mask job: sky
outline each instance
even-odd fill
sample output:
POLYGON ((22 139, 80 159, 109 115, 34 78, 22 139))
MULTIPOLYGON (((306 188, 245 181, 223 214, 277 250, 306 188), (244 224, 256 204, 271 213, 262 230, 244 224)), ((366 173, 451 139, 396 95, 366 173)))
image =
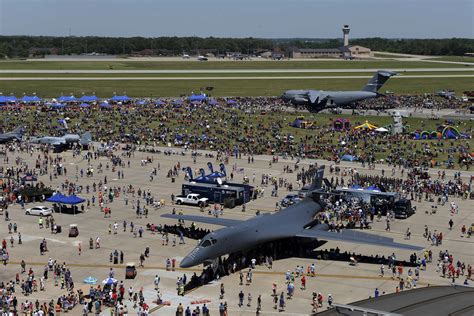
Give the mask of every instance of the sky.
POLYGON ((341 28, 345 23, 351 26, 350 38, 374 37, 395 38, 449 38, 453 37, 474 38, 474 0, 0 0, 0 35, 37 35, 66 36, 70 35, 83 36, 87 35, 120 37, 139 36, 149 37, 170 36, 287 38, 334 38, 341 37, 341 28))

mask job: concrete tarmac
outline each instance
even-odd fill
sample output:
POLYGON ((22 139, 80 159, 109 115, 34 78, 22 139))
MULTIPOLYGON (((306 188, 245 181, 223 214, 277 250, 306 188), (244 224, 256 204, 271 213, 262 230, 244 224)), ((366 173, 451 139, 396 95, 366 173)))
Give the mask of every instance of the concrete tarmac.
MULTIPOLYGON (((161 218, 161 214, 170 213, 173 208, 186 214, 204 215, 197 208, 172 206, 169 201, 171 193, 180 194, 183 174, 173 183, 166 176, 169 169, 179 162, 181 167, 190 166, 194 169, 205 168, 208 160, 217 166, 216 160, 199 156, 195 165, 190 154, 183 156, 179 154, 168 156, 137 151, 131 159, 121 156, 121 150, 115 154, 132 163, 130 168, 123 168, 125 179, 118 179, 115 172, 105 167, 109 161, 104 157, 90 161, 95 170, 101 162, 105 171, 88 178, 75 171, 88 168, 88 163, 80 156, 73 158, 70 152, 62 153, 68 176, 61 176, 50 181, 48 175, 38 178, 47 185, 56 188, 67 179, 82 185, 97 183, 107 175, 108 187, 121 187, 131 185, 136 189, 149 190, 157 198, 166 199, 167 205, 159 209, 150 208, 149 218, 137 218, 131 207, 132 196, 128 195, 130 202, 126 207, 123 195, 109 204, 112 210, 112 218, 104 218, 97 205, 76 216, 65 214, 54 214, 57 223, 63 227, 62 234, 52 235, 49 230, 38 228, 37 217, 25 215, 18 205, 12 205, 9 210, 12 223, 17 223, 23 239, 23 245, 17 245, 17 236, 8 232, 2 218, 0 233, 8 241, 12 235, 16 241, 13 248, 8 247, 11 259, 8 265, 0 267, 0 281, 12 280, 20 269, 19 263, 23 259, 38 275, 49 257, 68 264, 77 289, 88 290, 89 286, 82 283, 83 278, 94 275, 100 281, 106 278, 110 267, 114 267, 116 279, 124 281, 125 288, 132 286, 137 290, 142 287, 148 304, 155 296, 153 281, 156 274, 161 277, 160 289, 164 300, 170 302, 171 306, 158 306, 150 303, 152 315, 174 315, 178 303, 195 307, 194 301, 207 300, 212 316, 216 314, 220 301, 228 302, 230 315, 255 315, 257 295, 262 294, 263 304, 262 315, 308 315, 311 310, 311 293, 316 290, 325 296, 331 293, 337 303, 347 303, 372 296, 375 288, 388 293, 395 291, 398 282, 387 270, 385 277, 379 277, 379 265, 361 264, 354 267, 345 262, 336 262, 312 259, 292 258, 276 261, 271 269, 265 266, 258 266, 255 270, 252 285, 239 285, 239 274, 230 275, 180 297, 176 294, 176 280, 185 273, 189 279, 195 271, 198 275, 203 266, 165 271, 165 259, 174 258, 179 262, 195 245, 197 241, 186 239, 186 245, 162 246, 160 236, 146 231, 143 238, 134 238, 129 229, 123 233, 122 221, 145 227, 146 223, 165 224, 175 224, 176 220, 161 218), (316 264, 316 277, 307 277, 307 290, 300 290, 300 280, 295 281, 295 298, 288 300, 284 313, 273 309, 271 290, 273 282, 278 285, 278 292, 285 291, 285 271, 294 270, 297 265, 306 267, 312 263, 316 264), (125 253, 124 262, 136 262, 146 246, 150 246, 151 254, 134 280, 124 280, 124 266, 109 264, 109 254, 116 249, 125 253), (239 308, 237 304, 239 290, 253 295, 252 305, 239 308), (80 233, 77 238, 68 238, 68 226, 77 223, 80 233), (88 239, 101 237, 101 248, 89 250, 88 239), (49 250, 43 257, 39 253, 39 243, 44 237, 47 241, 49 250), (118 234, 108 234, 108 226, 116 221, 119 225, 118 234), (159 162, 160 166, 157 177, 151 182, 148 175, 159 162), (219 289, 223 282, 226 292, 223 300, 219 300, 219 289), (141 160, 151 156, 154 162, 142 166, 141 160), (78 243, 82 245, 82 254, 78 255, 78 243)), ((385 232, 385 221, 371 223, 373 228, 369 233, 392 237, 398 242, 409 242, 432 250, 435 258, 440 250, 449 249, 456 259, 473 264, 474 243, 472 239, 461 236, 460 227, 474 223, 471 200, 452 199, 460 206, 460 214, 450 215, 448 204, 438 207, 438 212, 432 216, 427 213, 435 203, 425 201, 413 203, 419 209, 415 215, 406 220, 394 220, 391 232, 385 232), (422 236, 425 224, 432 230, 442 231, 445 238, 441 247, 433 246, 422 236), (410 241, 404 240, 404 233, 409 226, 413 235, 410 241), (454 230, 448 230, 448 221, 452 218, 454 222, 454 230)), ((233 165, 244 172, 234 172, 234 182, 241 182, 245 174, 252 180, 253 173, 259 186, 262 173, 284 178, 296 187, 296 173, 283 173, 284 165, 294 169, 295 160, 283 160, 269 165, 270 156, 255 156, 255 163, 249 165, 246 159, 231 158, 227 167, 229 174, 233 165)), ((275 203, 289 193, 283 187, 279 192, 279 197, 270 197, 270 187, 264 187, 264 197, 248 203, 246 212, 242 212, 240 207, 224 210, 224 218, 245 219, 251 218, 257 210, 264 212, 274 212, 275 203)), ((327 242, 321 249, 340 247, 341 251, 387 256, 394 252, 398 258, 407 260, 410 252, 401 250, 346 243, 327 242)), ((57 287, 48 278, 45 292, 36 292, 28 298, 16 293, 21 304, 25 299, 47 301, 66 293, 57 287)), ((450 280, 442 278, 435 270, 435 262, 428 265, 428 271, 422 272, 418 287, 430 284, 449 284, 450 280)), ((12 166, 16 158, 33 167, 38 153, 7 152, 12 166)), ((359 165, 344 162, 340 165, 341 169, 355 167, 360 173, 379 174, 383 168, 390 174, 388 166, 377 165, 375 170, 365 170, 359 165)), ((306 167, 315 160, 302 160, 299 167, 306 167)), ((68 315, 81 315, 81 307, 77 307, 68 315)), ((220 227, 197 223, 198 227, 216 229, 220 227)), ((94 193, 87 194, 84 192, 78 195, 90 200, 94 193)), ((462 176, 465 180, 474 173, 462 171, 462 176)), ((328 162, 318 161, 327 165, 326 177, 330 178, 328 162)), ((26 207, 37 205, 52 205, 46 203, 29 203, 26 207)), ((447 176, 452 178, 454 170, 447 170, 447 176)), ((132 304, 128 303, 129 311, 133 315, 132 304)), ((432 169, 431 173, 436 176, 437 170, 432 169)), ((398 169, 395 176, 402 177, 398 169)), ((110 314, 105 310, 103 315, 110 314)))

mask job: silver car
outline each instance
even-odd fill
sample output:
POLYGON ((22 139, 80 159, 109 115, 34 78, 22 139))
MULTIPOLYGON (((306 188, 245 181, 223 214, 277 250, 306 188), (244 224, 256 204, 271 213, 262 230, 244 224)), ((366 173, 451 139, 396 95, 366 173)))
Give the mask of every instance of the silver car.
POLYGON ((52 208, 44 206, 37 206, 30 208, 26 209, 25 214, 28 215, 46 216, 50 216, 53 212, 52 208))

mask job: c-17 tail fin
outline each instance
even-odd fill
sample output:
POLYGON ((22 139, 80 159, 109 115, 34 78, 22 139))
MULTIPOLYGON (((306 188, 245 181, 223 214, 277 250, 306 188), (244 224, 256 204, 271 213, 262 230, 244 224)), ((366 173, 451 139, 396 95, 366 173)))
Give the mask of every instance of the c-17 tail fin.
POLYGON ((395 76, 397 73, 390 71, 379 70, 374 75, 364 87, 362 91, 372 92, 376 93, 390 77, 395 76))

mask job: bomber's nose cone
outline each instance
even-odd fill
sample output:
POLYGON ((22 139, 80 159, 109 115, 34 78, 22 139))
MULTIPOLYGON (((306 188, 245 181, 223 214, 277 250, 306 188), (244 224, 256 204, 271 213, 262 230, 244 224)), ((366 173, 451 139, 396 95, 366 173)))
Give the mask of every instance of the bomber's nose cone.
POLYGON ((180 263, 180 267, 183 268, 188 268, 196 265, 195 260, 191 258, 188 256, 186 256, 180 263))

